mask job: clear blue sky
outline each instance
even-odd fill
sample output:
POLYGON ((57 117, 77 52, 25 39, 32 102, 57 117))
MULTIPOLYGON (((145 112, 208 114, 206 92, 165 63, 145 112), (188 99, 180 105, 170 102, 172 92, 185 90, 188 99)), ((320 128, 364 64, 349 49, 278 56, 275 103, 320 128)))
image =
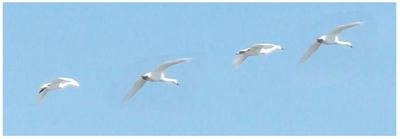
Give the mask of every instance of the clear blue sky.
POLYGON ((210 4, 21 4, 5 3, 4 11, 4 135, 11 135, 395 135, 395 4, 210 4), (178 78, 182 85, 177 86, 161 83, 146 84, 134 98, 125 106, 120 103, 139 75, 145 73, 164 61, 183 57, 193 57, 191 62, 178 65, 168 70, 168 76, 178 78), (354 21, 362 21, 366 23, 343 32, 342 39, 353 42, 353 48, 334 46, 323 46, 303 65, 296 64, 313 39, 331 30, 334 26, 354 21), (234 69, 231 64, 235 52, 252 44, 261 42, 280 44, 286 49, 268 56, 251 57, 238 69, 234 69), (41 105, 36 105, 35 100, 39 86, 60 76, 73 77, 80 82, 81 88, 70 88, 49 93, 41 105))

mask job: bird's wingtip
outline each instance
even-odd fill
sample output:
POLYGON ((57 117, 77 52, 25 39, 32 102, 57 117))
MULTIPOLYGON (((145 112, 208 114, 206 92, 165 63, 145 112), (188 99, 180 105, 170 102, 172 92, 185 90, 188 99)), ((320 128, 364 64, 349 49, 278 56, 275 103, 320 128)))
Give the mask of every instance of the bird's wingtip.
POLYGON ((236 70, 237 69, 240 67, 240 64, 234 63, 233 62, 233 66, 236 70))
POLYGON ((128 101, 123 99, 122 101, 121 99, 121 105, 122 105, 126 106, 128 103, 128 101))
POLYGON ((126 95, 121 101, 121 105, 127 105, 129 101, 130 97, 126 97, 126 95))
POLYGON ((302 59, 296 63, 299 64, 299 65, 305 63, 306 60, 302 59))
POLYGON ((38 105, 42 103, 43 99, 43 98, 42 94, 40 94, 36 96, 36 104, 38 104, 38 105))
POLYGON ((188 61, 192 60, 194 58, 182 58, 183 60, 188 61))
POLYGON ((357 21, 353 23, 360 25, 364 24, 364 22, 362 21, 357 21))

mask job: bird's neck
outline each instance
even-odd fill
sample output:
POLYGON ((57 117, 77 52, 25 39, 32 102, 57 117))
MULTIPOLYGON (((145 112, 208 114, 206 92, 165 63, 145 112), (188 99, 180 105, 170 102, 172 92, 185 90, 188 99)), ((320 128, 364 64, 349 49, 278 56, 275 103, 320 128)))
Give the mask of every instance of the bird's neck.
POLYGON ((352 45, 350 44, 352 43, 348 42, 337 40, 336 42, 338 45, 350 47, 352 45))
POLYGON ((165 78, 162 78, 162 81, 169 82, 167 83, 177 84, 177 80, 175 79, 167 78, 163 77, 165 78))

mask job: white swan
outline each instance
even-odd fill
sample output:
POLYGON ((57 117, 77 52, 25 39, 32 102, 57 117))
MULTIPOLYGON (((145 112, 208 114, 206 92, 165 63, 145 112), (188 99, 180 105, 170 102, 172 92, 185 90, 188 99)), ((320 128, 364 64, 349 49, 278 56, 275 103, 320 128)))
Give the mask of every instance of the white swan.
POLYGON ((258 43, 260 44, 255 44, 253 45, 249 48, 243 49, 237 52, 236 55, 236 56, 233 61, 233 65, 236 67, 239 67, 242 62, 249 56, 264 55, 266 55, 279 50, 283 50, 284 49, 280 46, 275 44, 262 43, 258 43))
POLYGON ((349 42, 341 41, 338 36, 343 30, 362 24, 362 22, 354 22, 350 23, 342 25, 335 27, 332 31, 327 34, 320 37, 314 41, 300 60, 299 63, 303 63, 319 48, 321 44, 332 45, 339 45, 348 47, 352 48, 352 44, 349 42))
POLYGON ((165 73, 164 75, 165 70, 171 66, 191 60, 191 58, 180 58, 182 59, 173 60, 165 62, 157 67, 156 69, 150 72, 146 73, 139 78, 136 82, 133 87, 128 94, 124 97, 123 102, 127 102, 145 83, 146 81, 157 82, 164 82, 171 83, 177 85, 179 85, 179 82, 175 79, 165 77, 165 73))
POLYGON ((47 94, 47 92, 58 89, 61 89, 67 87, 78 87, 80 86, 78 82, 75 80, 71 78, 61 77, 58 78, 49 83, 46 83, 41 86, 39 92, 37 99, 38 99, 38 102, 41 102, 46 94, 47 94))

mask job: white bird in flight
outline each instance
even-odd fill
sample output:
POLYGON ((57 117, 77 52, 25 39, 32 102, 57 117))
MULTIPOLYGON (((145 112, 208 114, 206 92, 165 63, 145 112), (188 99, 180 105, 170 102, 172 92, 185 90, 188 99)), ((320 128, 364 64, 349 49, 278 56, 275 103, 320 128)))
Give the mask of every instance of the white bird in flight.
POLYGON ((363 22, 351 22, 353 23, 343 24, 345 25, 340 25, 336 27, 330 32, 327 34, 320 37, 314 41, 300 60, 299 63, 302 63, 306 61, 321 45, 321 44, 332 45, 338 45, 352 48, 352 44, 349 42, 341 41, 338 36, 343 30, 359 25, 363 24, 363 22))
POLYGON ((140 77, 136 82, 133 87, 128 94, 124 97, 123 102, 127 102, 132 96, 134 96, 137 91, 141 88, 142 88, 146 81, 155 82, 162 82, 171 83, 176 85, 180 85, 179 84, 178 80, 170 78, 165 77, 165 70, 171 66, 181 63, 191 60, 191 58, 183 58, 179 59, 167 61, 158 66, 157 68, 152 71, 140 76, 140 77))
POLYGON ((234 59, 233 64, 235 67, 239 67, 242 62, 249 56, 264 55, 266 55, 274 52, 279 50, 283 50, 284 49, 280 46, 275 44, 262 43, 258 43, 260 44, 255 44, 253 45, 249 48, 243 49, 239 51, 236 53, 236 57, 234 59))
POLYGON ((47 94, 47 92, 58 89, 61 89, 67 87, 78 87, 80 86, 78 82, 75 80, 71 78, 61 77, 58 78, 49 83, 46 83, 41 86, 40 89, 38 96, 38 102, 41 102, 46 94, 47 94))

